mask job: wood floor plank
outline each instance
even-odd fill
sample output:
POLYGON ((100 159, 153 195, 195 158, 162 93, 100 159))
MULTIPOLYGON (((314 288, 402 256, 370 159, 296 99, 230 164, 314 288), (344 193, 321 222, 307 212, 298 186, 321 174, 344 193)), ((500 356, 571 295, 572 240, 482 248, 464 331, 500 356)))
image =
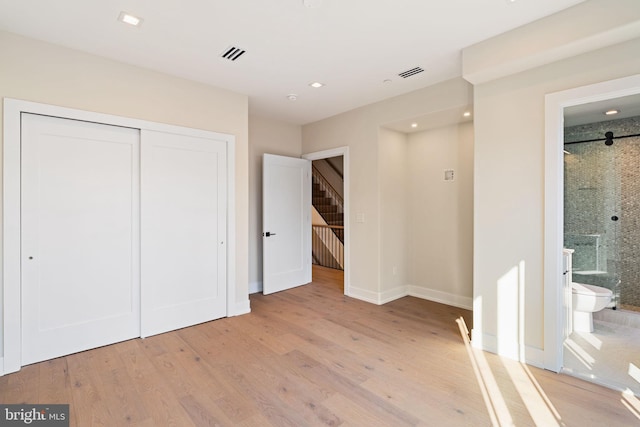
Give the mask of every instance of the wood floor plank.
POLYGON ((149 418, 144 403, 139 397, 139 395, 131 385, 135 383, 134 379, 130 378, 124 363, 120 357, 120 354, 115 346, 107 346, 94 350, 91 367, 98 376, 100 389, 105 391, 101 393, 101 399, 109 409, 112 418, 120 425, 125 425, 133 423, 138 423, 149 418))
MULTIPOLYGON (((92 350, 75 354, 65 357, 69 372, 72 398, 70 402, 70 424, 77 426, 109 426, 112 422, 108 404, 102 399, 102 395, 111 391, 102 389, 97 374, 91 367, 92 361, 96 352, 92 350)), ((43 400, 38 403, 48 403, 43 400)))
POLYGON ((239 422, 233 424, 234 427, 275 427, 266 417, 261 414, 257 414, 249 418, 244 419, 243 421, 239 422))
POLYGON ((30 403, 39 401, 39 386, 40 364, 33 364, 22 368, 19 374, 9 375, 7 379, 7 392, 3 394, 6 400, 3 403, 15 404, 30 403))
POLYGON ((10 396, 20 395, 18 393, 12 392, 9 383, 9 378, 14 377, 11 375, 0 376, 0 402, 6 403, 10 403, 10 396))
POLYGON ((132 340, 24 367, 18 372, 0 377, 0 403, 70 403, 70 426, 190 427, 211 425, 252 427, 287 426, 463 426, 490 425, 545 426, 640 426, 637 410, 627 407, 621 393, 571 377, 541 370, 471 348, 457 324, 460 318, 471 328, 471 315, 469 311, 407 296, 379 307, 344 295, 341 272, 314 267, 313 283, 267 296, 256 294, 251 296, 251 314, 223 319, 143 339, 132 340))
MULTIPOLYGON (((253 352, 247 351, 230 358, 223 358, 215 363, 222 362, 236 385, 240 386, 243 393, 248 393, 242 382, 246 378, 251 378, 254 386, 250 393, 259 393, 259 401, 266 405, 266 401, 271 401, 271 407, 279 407, 287 413, 296 413, 303 425, 315 425, 319 423, 329 425, 338 425, 338 419, 319 403, 326 398, 326 391, 314 388, 312 384, 305 383, 302 379, 291 373, 288 366, 282 363, 283 359, 267 351, 261 352, 253 352), (236 372, 236 366, 242 366, 242 373, 236 372)), ((260 344, 245 337, 237 344, 240 348, 244 347, 248 350, 258 348, 260 344)), ((276 417, 276 414, 270 413, 270 417, 276 417)), ((238 335, 234 334, 236 340, 238 335)))
POLYGON ((383 425, 416 425, 419 420, 408 413, 390 404, 382 398, 355 384, 324 365, 317 363, 310 357, 298 351, 294 351, 286 355, 290 361, 291 369, 297 370, 299 374, 308 378, 310 382, 322 385, 324 387, 336 390, 336 392, 349 397, 350 400, 374 413, 383 425))
POLYGON ((489 418, 484 412, 485 408, 481 405, 471 406, 468 401, 452 398, 452 393, 443 393, 408 380, 400 384, 383 377, 376 376, 370 379, 360 386, 373 393, 398 408, 414 416, 420 420, 432 418, 439 419, 449 419, 450 425, 465 426, 485 425, 489 423, 489 418))
POLYGON ((301 418, 305 420, 305 425, 327 425, 331 426, 340 424, 340 419, 321 403, 333 392, 291 372, 290 367, 282 360, 266 363, 245 365, 246 374, 254 378, 259 378, 264 388, 277 397, 287 412, 297 412, 301 418))
POLYGON ((66 358, 56 358, 39 364, 40 368, 39 394, 38 401, 47 402, 53 404, 68 404, 71 400, 72 396, 71 394, 70 379, 68 371, 67 362, 66 358))
POLYGON ((336 394, 330 398, 325 402, 325 406, 334 412, 341 418, 342 422, 341 426, 351 426, 355 427, 362 426, 373 426, 384 425, 376 414, 365 407, 360 406, 347 397, 341 394, 336 394))
POLYGON ((151 390, 147 390, 139 395, 144 402, 149 414, 149 418, 156 426, 177 427, 192 425, 193 423, 189 422, 189 416, 180 403, 180 397, 176 396, 169 387, 166 388, 158 387, 151 390))
POLYGON ((208 394, 201 392, 194 395, 188 395, 181 398, 180 403, 195 426, 219 426, 232 425, 233 421, 226 416, 222 410, 216 405, 208 394))
POLYGON ((289 325, 292 332, 281 337, 282 341, 286 342, 286 345, 295 349, 302 350, 308 353, 313 353, 315 358, 338 372, 342 375, 347 377, 352 381, 357 383, 362 382, 369 378, 369 373, 356 353, 333 342, 323 339, 315 334, 309 334, 306 330, 276 318, 269 316, 265 320, 273 323, 277 323, 281 325, 289 325))
POLYGON ((306 425, 306 423, 297 411, 292 411, 283 404, 278 397, 274 395, 273 390, 267 387, 260 381, 256 381, 256 378, 247 376, 244 372, 244 367, 230 363, 221 367, 242 394, 249 397, 260 413, 264 415, 272 424, 280 426, 295 426, 306 425))
POLYGON ((226 417, 233 421, 233 425, 240 424, 250 419, 262 419, 259 409, 255 404, 252 399, 234 387, 229 387, 223 397, 218 399, 214 402, 218 408, 223 411, 226 417))
POLYGON ((134 340, 132 346, 120 349, 119 353, 119 357, 132 381, 134 387, 137 393, 143 393, 148 391, 152 391, 164 385, 166 381, 158 380, 156 367, 153 364, 145 351, 142 340, 134 340))

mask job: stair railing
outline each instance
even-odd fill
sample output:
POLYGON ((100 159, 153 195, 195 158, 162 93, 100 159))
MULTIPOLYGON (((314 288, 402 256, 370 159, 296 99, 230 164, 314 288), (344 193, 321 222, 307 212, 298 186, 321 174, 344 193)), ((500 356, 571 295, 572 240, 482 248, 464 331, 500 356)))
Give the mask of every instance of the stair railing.
POLYGON ((315 166, 312 166, 312 176, 313 182, 319 184, 321 190, 325 191, 326 196, 332 199, 335 203, 338 208, 338 213, 343 213, 343 198, 324 177, 317 169, 315 166))
POLYGON ((312 250, 314 262, 319 265, 335 269, 344 270, 344 246, 339 237, 343 237, 344 231, 344 226, 318 225, 312 225, 312 250))

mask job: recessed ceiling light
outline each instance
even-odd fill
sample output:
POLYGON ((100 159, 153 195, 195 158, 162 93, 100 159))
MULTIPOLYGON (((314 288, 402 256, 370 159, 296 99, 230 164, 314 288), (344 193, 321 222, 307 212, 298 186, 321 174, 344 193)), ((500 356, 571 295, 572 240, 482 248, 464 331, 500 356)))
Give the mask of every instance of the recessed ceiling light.
POLYGON ((417 128, 418 126, 418 124, 416 123, 412 123, 411 126, 413 128, 417 128))
POLYGON ((467 111, 463 113, 464 118, 465 117, 469 117, 471 116, 471 112, 467 111))
POLYGON ((143 20, 142 18, 133 15, 123 11, 118 15, 118 20, 126 24, 133 26, 138 27, 142 24, 143 20))
POLYGON ((383 82, 384 84, 388 84, 392 83, 392 80, 390 79, 387 79, 383 80, 383 82))
POLYGON ((611 110, 609 110, 604 113, 606 115, 615 115, 619 113, 619 110, 613 109, 611 110))
POLYGON ((313 82, 308 85, 314 88, 320 88, 324 86, 325 84, 318 82, 313 82))
POLYGON ((289 94, 285 97, 289 100, 292 101, 296 101, 298 97, 298 95, 296 94, 289 94))

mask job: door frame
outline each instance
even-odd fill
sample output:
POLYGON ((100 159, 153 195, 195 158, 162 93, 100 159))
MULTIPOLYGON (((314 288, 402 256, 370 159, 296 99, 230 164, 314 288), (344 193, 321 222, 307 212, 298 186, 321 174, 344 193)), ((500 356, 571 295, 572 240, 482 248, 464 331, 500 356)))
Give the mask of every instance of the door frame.
POLYGON ((559 373, 563 364, 564 319, 562 259, 564 220, 564 170, 563 166, 564 130, 564 108, 631 95, 640 94, 640 74, 594 84, 548 94, 545 98, 545 136, 544 241, 544 368, 559 373))
POLYGON ((0 375, 18 371, 21 367, 21 205, 20 201, 21 195, 21 113, 29 113, 92 122, 144 130, 148 130, 225 141, 227 146, 227 266, 227 316, 237 315, 235 283, 236 267, 235 174, 235 136, 226 134, 130 118, 8 98, 4 98, 3 129, 3 202, 2 261, 3 265, 2 290, 2 344, 0 362, 0 375))
POLYGON ((336 148, 305 154, 300 157, 311 161, 324 159, 332 157, 343 156, 343 163, 344 167, 343 176, 344 196, 343 200, 344 204, 343 208, 344 214, 343 218, 344 224, 344 295, 350 296, 350 250, 351 248, 350 241, 350 175, 349 148, 348 145, 336 148))

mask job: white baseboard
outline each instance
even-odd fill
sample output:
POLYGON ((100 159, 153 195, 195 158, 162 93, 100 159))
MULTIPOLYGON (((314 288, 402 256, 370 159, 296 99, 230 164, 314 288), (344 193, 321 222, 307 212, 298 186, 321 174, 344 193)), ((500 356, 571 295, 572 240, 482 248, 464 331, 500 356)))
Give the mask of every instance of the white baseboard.
POLYGON ((543 349, 531 346, 525 346, 525 363, 534 366, 538 368, 544 369, 544 351, 543 349))
POLYGON ((472 338, 471 343, 473 347, 481 350, 486 351, 514 360, 521 361, 527 364, 540 368, 544 368, 544 350, 537 347, 526 345, 524 347, 524 356, 521 357, 518 350, 519 346, 517 342, 504 344, 498 347, 498 340, 496 336, 492 334, 486 333, 479 335, 479 331, 473 329, 471 334, 472 338))
POLYGON ((471 342, 472 346, 481 350, 486 351, 514 360, 520 360, 519 353, 519 347, 517 341, 509 342, 507 340, 503 339, 499 341, 496 335, 488 333, 482 333, 476 329, 472 329, 471 336, 471 342))
POLYGON ((228 317, 238 316, 240 315, 247 314, 251 312, 250 305, 250 301, 248 298, 246 301, 240 302, 235 305, 233 313, 229 313, 228 317))
POLYGON ((471 297, 467 297, 448 293, 436 290, 420 287, 409 285, 407 295, 440 303, 452 306, 469 310, 472 310, 473 306, 473 301, 471 297))
POLYGON ((380 305, 396 300, 409 295, 408 290, 409 286, 402 286, 380 293, 378 300, 380 305))
POLYGON ((249 294, 260 293, 263 291, 263 285, 261 281, 255 281, 257 282, 253 282, 249 283, 249 294))
POLYGON ((504 350, 499 350, 497 337, 493 334, 483 333, 475 328, 471 330, 471 345, 475 348, 486 351, 503 356, 513 359, 517 359, 517 354, 510 354, 504 350))
POLYGON ((5 374, 4 365, 4 358, 2 357, 0 357, 0 376, 3 376, 5 374))
POLYGON ((350 289, 349 296, 355 298, 378 305, 382 305, 400 298, 407 296, 411 296, 440 303, 469 310, 472 310, 472 297, 465 297, 440 291, 409 285, 406 285, 379 293, 367 290, 356 288, 352 286, 350 289))
POLYGON ((380 295, 376 292, 358 288, 353 286, 349 286, 349 292, 348 296, 354 298, 367 302, 375 304, 380 306, 380 295))

